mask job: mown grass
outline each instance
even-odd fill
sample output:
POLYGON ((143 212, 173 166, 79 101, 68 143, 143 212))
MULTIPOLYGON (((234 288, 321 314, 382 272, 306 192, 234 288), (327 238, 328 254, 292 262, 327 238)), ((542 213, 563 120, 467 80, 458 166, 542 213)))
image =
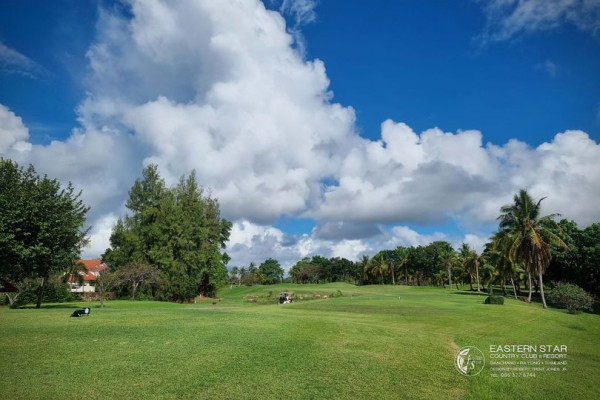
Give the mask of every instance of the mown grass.
POLYGON ((390 399, 403 398, 426 399, 493 399, 531 398, 535 399, 600 398, 600 390, 597 385, 600 368, 600 316, 590 314, 571 315, 561 310, 543 310, 540 306, 508 299, 503 306, 483 304, 484 296, 474 296, 450 290, 394 286, 355 286, 338 283, 325 285, 284 285, 224 288, 220 293, 220 301, 207 300, 194 304, 112 301, 103 309, 94 307, 89 317, 68 318, 77 304, 57 305, 43 309, 10 310, 5 307, 0 308, 0 399, 110 399, 114 398, 265 399, 390 399), (468 345, 480 347, 486 355, 490 344, 566 344, 568 348, 568 370, 560 373, 540 373, 534 378, 490 378, 489 366, 477 377, 462 377, 453 366, 457 348, 468 345), (268 303, 284 291, 292 291, 299 295, 329 295, 341 290, 343 297, 305 301, 282 306, 268 303), (247 297, 259 298, 259 303, 247 303, 247 297))

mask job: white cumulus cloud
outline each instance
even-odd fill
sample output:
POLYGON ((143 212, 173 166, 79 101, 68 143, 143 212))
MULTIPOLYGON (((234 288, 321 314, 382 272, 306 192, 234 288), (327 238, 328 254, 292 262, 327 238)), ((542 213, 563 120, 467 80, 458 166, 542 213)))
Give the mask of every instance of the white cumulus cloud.
POLYGON ((563 213, 565 217, 573 219, 584 225, 594 222, 598 217, 594 210, 595 199, 600 195, 600 187, 597 183, 600 176, 600 164, 596 161, 600 154, 600 146, 583 131, 568 131, 556 135, 552 141, 531 149, 525 142, 513 140, 504 145, 483 144, 481 132, 475 131, 461 131, 455 134, 443 132, 436 128, 417 134, 405 124, 387 121, 382 124, 382 139, 378 141, 364 141, 362 147, 356 147, 345 160, 339 174, 339 184, 327 187, 321 202, 311 213, 317 218, 361 222, 401 223, 408 222, 424 224, 443 223, 452 218, 471 230, 486 224, 493 224, 502 205, 510 202, 512 194, 522 188, 528 188, 535 197, 549 197, 543 204, 547 213, 563 213))
POLYGON ((88 51, 90 74, 86 80, 87 96, 78 108, 79 124, 66 139, 45 145, 29 144, 27 129, 15 113, 0 105, 0 156, 11 158, 22 164, 33 163, 39 172, 71 182, 83 190, 83 200, 90 205, 91 245, 85 255, 96 256, 106 248, 113 220, 123 214, 127 191, 147 163, 158 163, 161 174, 171 183, 194 168, 200 181, 220 202, 224 216, 235 221, 228 250, 234 266, 276 257, 287 267, 306 255, 343 256, 354 260, 363 254, 400 245, 419 245, 434 240, 448 240, 457 245, 464 241, 480 248, 500 209, 520 187, 528 187, 535 197, 548 197, 543 204, 546 212, 560 212, 584 225, 596 221, 595 205, 600 193, 600 146, 583 131, 566 131, 534 149, 517 139, 498 145, 484 142, 484 135, 475 129, 449 133, 437 128, 418 133, 404 123, 387 120, 382 124, 380 140, 368 140, 357 135, 353 108, 335 103, 323 61, 305 60, 293 43, 293 37, 279 12, 267 10, 259 0, 218 1, 200 0, 180 2, 130 0, 131 14, 124 15, 101 9, 96 36, 88 51), (271 225, 281 216, 314 218, 318 224, 311 233, 291 236, 271 225), (472 235, 422 234, 414 230, 416 225, 443 224, 452 220, 472 235))
POLYGON ((0 105, 0 155, 7 152, 10 149, 15 147, 22 150, 22 146, 29 136, 29 130, 23 123, 22 119, 19 117, 7 107, 1 104, 0 105))

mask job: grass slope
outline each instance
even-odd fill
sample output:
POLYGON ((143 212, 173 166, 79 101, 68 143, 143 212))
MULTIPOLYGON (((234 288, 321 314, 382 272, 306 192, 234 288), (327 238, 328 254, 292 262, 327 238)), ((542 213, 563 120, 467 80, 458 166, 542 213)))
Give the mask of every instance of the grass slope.
POLYGON ((597 384, 600 367, 600 316, 588 314, 571 315, 561 310, 544 310, 539 306, 508 299, 504 306, 482 305, 484 297, 446 290, 397 286, 355 286, 337 283, 324 285, 284 285, 224 288, 220 293, 221 300, 214 305, 212 300, 186 305, 155 302, 110 301, 105 309, 93 308, 91 317, 69 318, 70 312, 78 305, 53 305, 43 309, 10 310, 0 307, 0 399, 107 399, 111 398, 268 399, 390 398, 439 399, 531 398, 535 399, 600 398, 600 390, 597 384), (458 347, 475 345, 486 353, 490 344, 568 344, 568 371, 559 373, 540 373, 534 378, 489 378, 489 364, 478 377, 463 377, 454 369, 453 362, 458 347), (298 295, 329 295, 340 290, 344 297, 298 302, 282 306, 268 303, 282 291, 293 291, 298 295), (245 302, 247 297, 258 297, 258 303, 245 302))

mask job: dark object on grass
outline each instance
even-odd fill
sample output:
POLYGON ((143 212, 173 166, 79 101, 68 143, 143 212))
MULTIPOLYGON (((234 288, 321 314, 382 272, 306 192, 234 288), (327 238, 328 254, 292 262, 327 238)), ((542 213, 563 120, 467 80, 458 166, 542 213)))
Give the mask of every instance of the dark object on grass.
POLYGON ((484 304, 498 304, 503 305, 504 303, 504 298, 503 296, 491 295, 493 296, 488 296, 485 300, 484 304))
POLYGON ((71 315, 71 317, 80 317, 86 315, 84 316, 89 316, 89 315, 91 311, 89 307, 85 307, 87 308, 78 309, 74 311, 71 315))
POLYGON ((293 302, 293 298, 292 294, 289 294, 285 292, 283 293, 281 293, 279 297, 279 304, 286 304, 291 303, 293 302))

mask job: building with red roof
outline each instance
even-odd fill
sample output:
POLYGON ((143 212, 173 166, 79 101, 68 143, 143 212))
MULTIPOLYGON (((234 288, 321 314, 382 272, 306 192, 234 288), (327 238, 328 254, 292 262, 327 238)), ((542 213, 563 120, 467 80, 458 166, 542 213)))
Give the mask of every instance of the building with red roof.
POLYGON ((77 272, 82 277, 81 281, 74 276, 69 276, 68 280, 71 292, 82 293, 95 292, 95 284, 99 273, 107 268, 106 264, 103 263, 101 259, 92 259, 88 260, 77 260, 77 264, 85 266, 85 271, 83 268, 77 272))

